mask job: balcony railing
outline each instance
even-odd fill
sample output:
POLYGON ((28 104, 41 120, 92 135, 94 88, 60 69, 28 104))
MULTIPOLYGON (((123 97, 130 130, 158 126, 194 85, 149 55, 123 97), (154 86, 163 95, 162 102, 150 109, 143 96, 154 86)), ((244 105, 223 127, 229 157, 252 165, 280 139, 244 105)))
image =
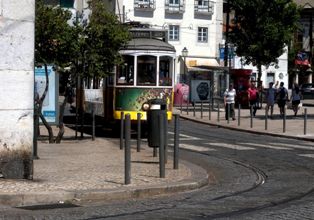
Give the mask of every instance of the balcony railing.
POLYGON ((214 10, 214 2, 205 0, 201 2, 203 3, 201 5, 199 0, 195 0, 194 6, 194 10, 196 14, 212 15, 214 10))
POLYGON ((169 2, 171 1, 167 0, 165 2, 165 9, 166 13, 184 13, 185 9, 185 2, 184 0, 180 0, 178 4, 171 3, 169 2))
POLYGON ((134 0, 134 9, 137 10, 147 11, 151 11, 155 10, 155 0, 134 0))

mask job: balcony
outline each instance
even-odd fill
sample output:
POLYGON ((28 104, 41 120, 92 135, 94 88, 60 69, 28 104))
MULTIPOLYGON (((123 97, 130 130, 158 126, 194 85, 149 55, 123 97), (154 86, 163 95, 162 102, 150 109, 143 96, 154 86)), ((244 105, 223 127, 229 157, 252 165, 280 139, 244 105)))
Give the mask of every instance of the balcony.
POLYGON ((154 11, 155 9, 155 0, 134 0, 134 9, 140 11, 154 11))
POLYGON ((195 0, 194 6, 194 10, 195 14, 202 15, 212 15, 214 10, 214 2, 206 0, 201 1, 199 0, 195 0))
POLYGON ((167 0, 165 2, 165 12, 168 13, 184 13, 185 9, 185 4, 184 0, 177 1, 180 3, 173 3, 173 1, 167 0))

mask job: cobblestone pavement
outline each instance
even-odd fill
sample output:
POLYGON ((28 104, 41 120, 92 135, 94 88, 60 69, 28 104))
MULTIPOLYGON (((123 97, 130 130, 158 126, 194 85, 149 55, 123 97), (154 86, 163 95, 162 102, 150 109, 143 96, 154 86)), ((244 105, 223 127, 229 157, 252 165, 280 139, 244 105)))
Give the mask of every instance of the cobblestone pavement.
MULTIPOLYGON (((25 204, 57 202, 67 200, 92 199, 93 195, 98 193, 103 194, 102 199, 108 194, 108 199, 114 198, 113 193, 117 193, 116 197, 120 198, 127 197, 133 191, 137 191, 137 196, 141 196, 140 189, 144 189, 145 194, 149 194, 149 188, 155 189, 151 195, 163 193, 162 187, 165 189, 177 186, 179 191, 184 189, 184 187, 193 189, 207 183, 207 174, 201 168, 186 162, 179 163, 179 170, 174 170, 172 158, 168 158, 168 162, 166 165, 166 178, 159 178, 159 164, 158 157, 153 157, 153 153, 152 148, 147 147, 147 142, 143 140, 141 152, 136 152, 136 141, 132 141, 131 158, 131 184, 127 185, 124 184, 124 150, 119 150, 119 143, 117 139, 97 138, 94 142, 86 134, 84 140, 69 140, 75 136, 72 130, 66 129, 66 135, 65 140, 60 144, 49 144, 44 141, 38 143, 38 155, 40 159, 34 161, 34 174, 33 181, 27 180, 18 180, 0 179, 0 203, 5 204, 21 205, 25 204), (194 172, 193 169, 199 170, 194 172), (11 196, 8 201, 8 196, 11 196)), ((45 129, 41 129, 42 135, 45 135, 45 129)))

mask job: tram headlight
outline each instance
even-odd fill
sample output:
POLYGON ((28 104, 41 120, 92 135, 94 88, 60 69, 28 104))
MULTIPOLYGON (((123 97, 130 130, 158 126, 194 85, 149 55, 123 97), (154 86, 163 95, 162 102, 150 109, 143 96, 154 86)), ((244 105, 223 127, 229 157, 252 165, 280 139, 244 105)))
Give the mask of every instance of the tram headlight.
POLYGON ((142 106, 143 111, 148 111, 150 109, 150 105, 148 103, 144 103, 142 106))

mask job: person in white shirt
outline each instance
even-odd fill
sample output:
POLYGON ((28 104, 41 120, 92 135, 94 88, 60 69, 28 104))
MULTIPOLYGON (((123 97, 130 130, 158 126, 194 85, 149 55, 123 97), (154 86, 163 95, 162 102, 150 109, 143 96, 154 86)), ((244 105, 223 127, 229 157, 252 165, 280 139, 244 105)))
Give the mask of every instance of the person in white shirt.
POLYGON ((297 83, 294 83, 293 85, 292 92, 290 100, 292 101, 292 108, 294 112, 294 116, 296 116, 299 109, 300 99, 301 101, 301 96, 299 87, 297 83))
POLYGON ((234 107, 235 103, 236 91, 233 87, 233 84, 230 84, 229 87, 230 88, 226 90, 224 94, 225 113, 225 118, 227 121, 230 116, 231 116, 233 120, 235 120, 235 116, 234 107), (229 112, 230 109, 230 114, 229 112))

